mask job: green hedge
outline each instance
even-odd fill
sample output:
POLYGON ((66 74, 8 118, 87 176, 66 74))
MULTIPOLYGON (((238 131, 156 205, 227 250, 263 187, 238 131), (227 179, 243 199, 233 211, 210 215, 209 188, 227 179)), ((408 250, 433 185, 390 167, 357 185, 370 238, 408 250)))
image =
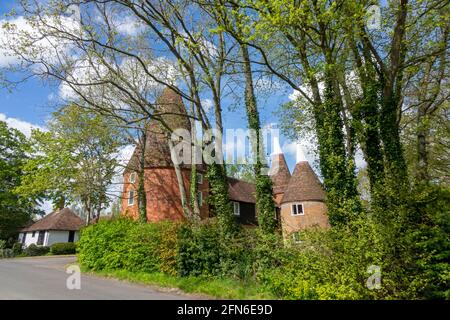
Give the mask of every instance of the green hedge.
POLYGON ((50 249, 48 246, 38 246, 34 244, 30 244, 24 251, 24 253, 28 256, 40 256, 45 255, 49 253, 50 249))
POLYGON ((123 269, 131 271, 157 272, 161 272, 176 275, 177 236, 179 225, 175 223, 165 222, 150 224, 142 224, 126 218, 120 218, 109 221, 101 221, 82 230, 80 239, 77 246, 79 261, 86 267, 95 270, 106 270, 123 269))
POLYGON ((214 219, 200 222, 179 224, 169 222, 144 224, 121 218, 92 225, 83 230, 78 248, 80 262, 86 267, 96 270, 121 270, 163 273, 182 277, 197 276, 208 278, 242 279, 259 283, 277 297, 284 299, 397 299, 450 298, 449 284, 450 280, 450 244, 447 237, 450 232, 450 190, 425 191, 422 196, 389 211, 373 208, 370 215, 362 215, 351 221, 348 225, 327 230, 310 230, 302 232, 302 243, 285 245, 279 234, 270 235, 261 233, 258 228, 248 229, 244 228, 232 236, 224 234, 214 219), (381 288, 374 288, 367 285, 373 268, 380 270, 381 288))
POLYGON ((54 255, 58 255, 75 254, 76 252, 76 244, 74 243, 55 243, 51 245, 50 249, 50 253, 54 255))

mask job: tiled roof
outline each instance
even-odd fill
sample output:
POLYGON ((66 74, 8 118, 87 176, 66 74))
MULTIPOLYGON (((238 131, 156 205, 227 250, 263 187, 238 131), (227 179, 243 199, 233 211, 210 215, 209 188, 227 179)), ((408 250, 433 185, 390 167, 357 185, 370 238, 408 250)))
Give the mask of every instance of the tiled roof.
MULTIPOLYGON (((161 95, 156 104, 156 110, 154 116, 160 119, 153 119, 148 122, 145 152, 145 167, 165 167, 173 165, 168 142, 171 132, 168 128, 164 127, 163 123, 173 130, 180 128, 190 131, 190 122, 186 114, 186 110, 182 100, 181 96, 170 88, 166 88, 161 95)), ((138 161, 141 148, 137 145, 128 165, 128 168, 137 170, 139 162, 138 161)))
POLYGON ((255 199, 256 187, 254 184, 250 183, 234 178, 228 177, 228 191, 230 200, 235 201, 251 203, 255 203, 256 201, 255 199))
POLYGON ((273 193, 276 194, 283 193, 287 187, 290 181, 291 175, 289 170, 283 152, 278 154, 272 155, 272 162, 269 174, 273 184, 273 193))
POLYGON ((68 208, 64 208, 64 209, 50 213, 30 226, 21 230, 22 231, 30 231, 53 230, 75 231, 84 226, 84 221, 71 210, 68 208))
POLYGON ((324 201, 325 197, 325 193, 323 189, 320 181, 317 176, 312 169, 307 161, 302 161, 297 163, 289 183, 286 189, 283 197, 281 203, 300 201, 324 201))

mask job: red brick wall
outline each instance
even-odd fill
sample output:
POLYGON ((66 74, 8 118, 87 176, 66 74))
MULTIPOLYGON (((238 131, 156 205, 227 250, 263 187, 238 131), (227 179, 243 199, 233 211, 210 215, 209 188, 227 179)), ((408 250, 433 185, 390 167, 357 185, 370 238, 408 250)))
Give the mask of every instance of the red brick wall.
MULTIPOLYGON (((164 220, 179 220, 183 219, 183 212, 181 204, 179 188, 174 168, 168 167, 163 168, 147 168, 145 171, 145 188, 147 200, 147 217, 148 221, 153 222, 164 220)), ((125 181, 122 204, 122 212, 135 218, 138 217, 137 192, 133 206, 128 206, 128 192, 130 189, 137 190, 137 181, 133 184, 129 183, 130 173, 126 172, 124 176, 125 181)), ((208 217, 209 213, 208 205, 206 204, 206 200, 208 192, 208 185, 204 174, 203 176, 203 183, 199 185, 199 189, 203 194, 203 203, 200 209, 202 218, 208 217)), ((184 168, 182 171, 186 192, 189 198, 190 192, 190 170, 184 168)))
POLYGON ((286 239, 294 232, 300 231, 312 227, 327 228, 331 227, 328 220, 327 208, 325 203, 317 201, 304 201, 302 202, 297 202, 303 204, 304 211, 304 215, 292 216, 291 211, 292 202, 282 204, 281 209, 281 220, 283 235, 286 239))

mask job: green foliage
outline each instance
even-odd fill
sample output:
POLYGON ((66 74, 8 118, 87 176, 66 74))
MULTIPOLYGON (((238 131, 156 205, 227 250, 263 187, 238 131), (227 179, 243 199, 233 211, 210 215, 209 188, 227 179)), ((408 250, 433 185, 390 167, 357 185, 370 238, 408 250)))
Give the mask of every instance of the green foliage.
POLYGON ((115 127, 104 117, 70 104, 53 114, 54 118, 50 125, 49 131, 43 132, 34 129, 31 139, 32 148, 31 155, 24 167, 24 175, 20 185, 16 189, 16 193, 25 195, 46 197, 57 203, 64 199, 68 201, 81 201, 87 212, 104 208, 110 201, 106 194, 107 190, 111 183, 118 163, 116 153, 123 142, 119 129, 115 127))
POLYGON ((48 246, 38 246, 34 244, 32 244, 25 248, 24 253, 28 256, 40 256, 45 255, 49 253, 50 249, 48 246))
POLYGON ((224 167, 219 164, 209 164, 206 175, 210 185, 210 194, 208 198, 208 203, 213 207, 213 211, 217 218, 222 232, 227 235, 231 235, 235 233, 237 229, 237 225, 233 213, 231 203, 228 196, 228 184, 226 178, 226 173, 224 167))
POLYGON ((76 252, 76 244, 74 243, 55 243, 50 246, 50 253, 54 255, 62 255, 75 254, 76 252))
POLYGON ((109 221, 101 221, 82 230, 81 235, 77 248, 80 263, 90 269, 97 270, 104 270, 123 269, 131 271, 158 272, 164 272, 170 274, 176 274, 176 258, 177 246, 176 237, 178 226, 177 224, 166 222, 147 224, 142 224, 127 218, 119 218, 109 221))
POLYGON ((258 224, 263 232, 269 233, 273 233, 276 227, 277 221, 275 218, 275 204, 273 199, 272 182, 268 175, 260 175, 257 177, 256 188, 256 206, 258 214, 258 224))
POLYGON ((23 170, 24 164, 27 159, 27 152, 29 149, 29 144, 24 135, 16 129, 9 128, 5 122, 0 121, 0 215, 0 239, 8 240, 15 237, 19 228, 23 226, 30 220, 32 215, 39 212, 35 208, 36 205, 35 198, 13 192, 23 181, 23 170))
POLYGON ((177 257, 178 275, 185 276, 191 275, 195 276, 202 275, 216 275, 220 273, 220 265, 223 253, 222 246, 223 235, 222 237, 219 223, 202 223, 198 224, 186 224, 181 227, 178 238, 178 252, 177 257))
POLYGON ((18 256, 22 254, 23 250, 22 243, 17 242, 13 244, 12 248, 14 256, 18 256))
POLYGON ((14 257, 14 253, 12 249, 6 248, 2 249, 0 249, 0 258, 10 258, 14 257))

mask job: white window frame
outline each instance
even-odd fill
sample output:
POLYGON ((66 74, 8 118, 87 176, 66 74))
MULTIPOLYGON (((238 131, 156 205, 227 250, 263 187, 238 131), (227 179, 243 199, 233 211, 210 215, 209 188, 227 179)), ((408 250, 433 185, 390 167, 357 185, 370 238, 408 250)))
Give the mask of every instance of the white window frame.
POLYGON ((197 184, 203 184, 203 174, 199 173, 197 173, 197 178, 196 176, 197 180, 197 184))
POLYGON ((136 180, 136 174, 137 173, 133 172, 130 174, 129 181, 130 183, 134 183, 136 180))
POLYGON ((129 190, 128 193, 128 206, 133 206, 134 204, 135 191, 133 190, 129 190), (131 193, 133 194, 131 197, 131 193))
POLYGON ((233 214, 236 216, 240 216, 240 203, 236 201, 233 201, 233 214), (237 207, 237 211, 236 209, 237 207))
POLYGON ((292 234, 292 238, 294 243, 300 243, 303 241, 301 240, 300 239, 300 231, 296 231, 298 232, 293 232, 292 234), (299 237, 296 237, 297 236, 299 237))
POLYGON ((203 204, 203 195, 201 191, 197 192, 197 199, 199 206, 202 206, 203 204))
POLYGON ((305 209, 303 203, 293 203, 291 206, 291 216, 301 216, 305 215, 305 209), (301 206, 302 210, 302 212, 300 213, 298 213, 298 206, 301 206), (297 213, 294 213, 294 205, 296 208, 297 213))

